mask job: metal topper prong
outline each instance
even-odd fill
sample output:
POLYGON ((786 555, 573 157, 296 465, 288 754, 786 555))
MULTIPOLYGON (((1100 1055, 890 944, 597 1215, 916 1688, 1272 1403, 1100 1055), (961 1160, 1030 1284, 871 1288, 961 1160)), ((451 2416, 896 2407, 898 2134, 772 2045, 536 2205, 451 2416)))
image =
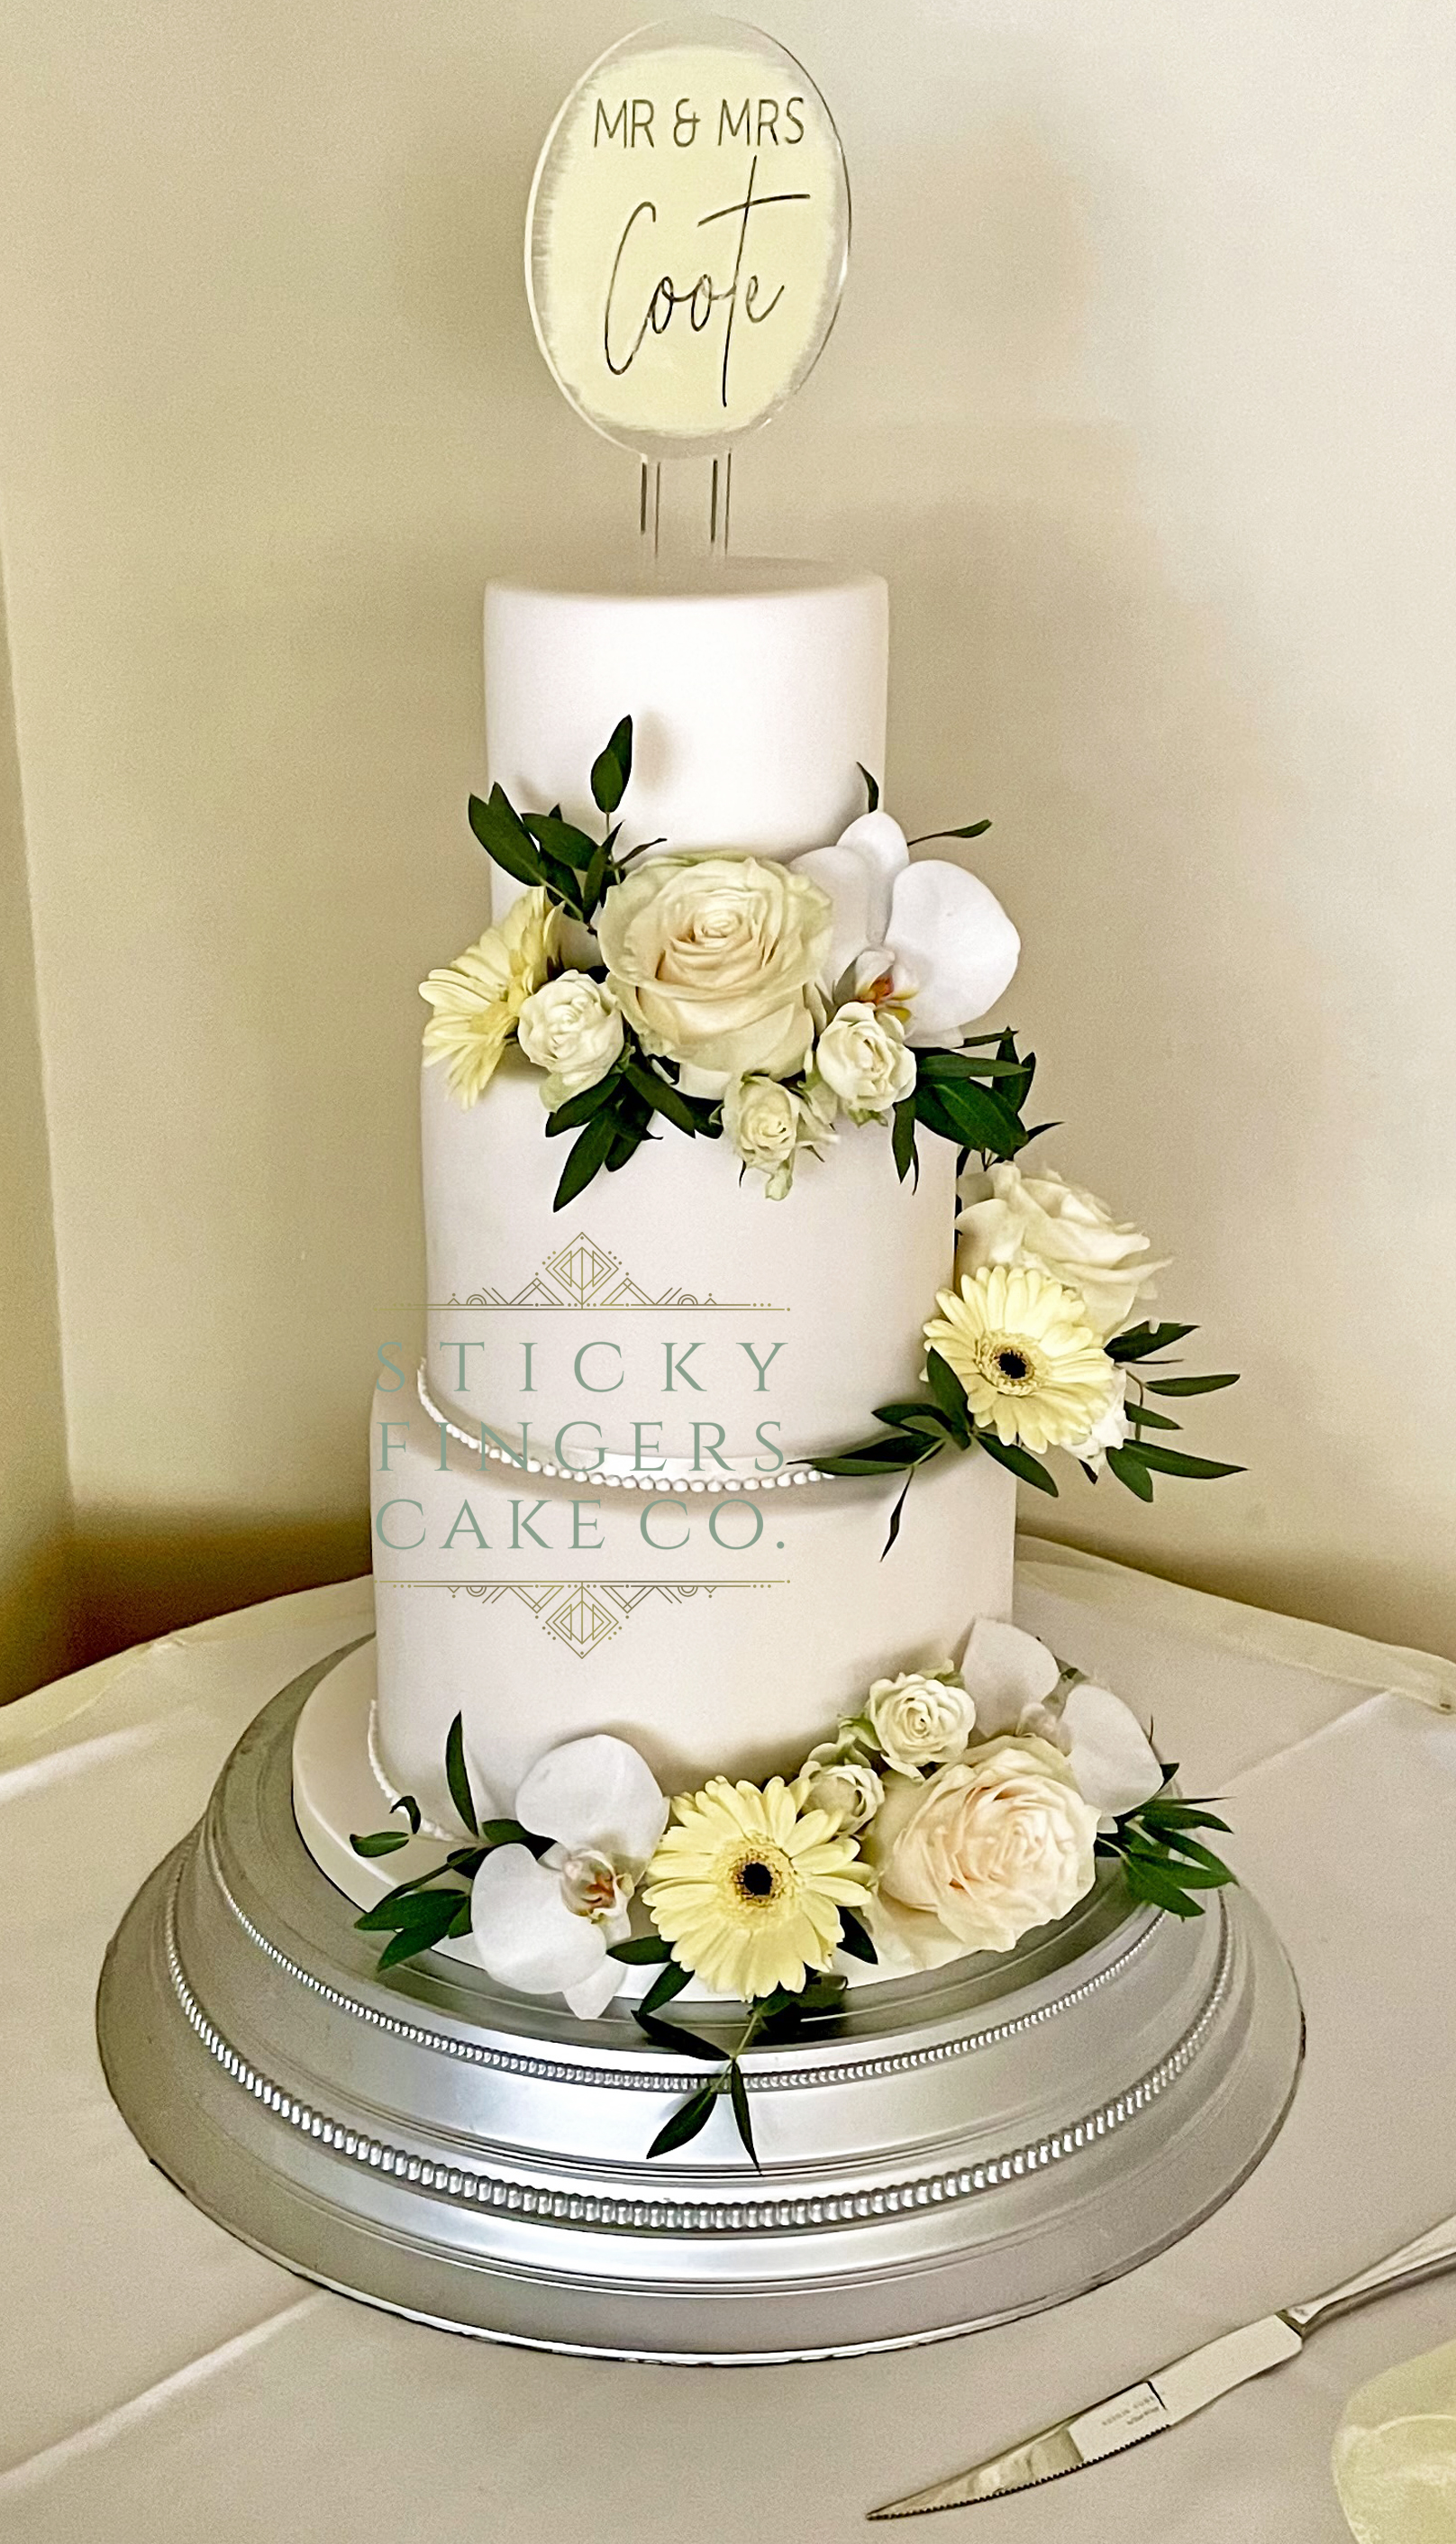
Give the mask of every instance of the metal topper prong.
POLYGON ((660 532, 661 483, 661 463, 643 459, 641 469, 640 508, 640 536, 644 550, 649 548, 654 563, 658 557, 660 532))
POLYGON ((710 505, 710 549, 718 556, 725 558, 728 554, 732 453, 730 447, 721 458, 715 457, 712 462, 710 505))

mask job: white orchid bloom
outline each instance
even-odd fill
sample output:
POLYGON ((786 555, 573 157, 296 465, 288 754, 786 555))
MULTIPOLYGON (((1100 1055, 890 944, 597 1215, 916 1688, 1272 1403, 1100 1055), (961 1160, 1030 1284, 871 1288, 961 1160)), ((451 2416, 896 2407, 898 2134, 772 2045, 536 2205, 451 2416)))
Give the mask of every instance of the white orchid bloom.
POLYGON ((1021 947, 1018 933, 988 886, 956 864, 934 859, 911 862, 905 835, 893 818, 879 810, 857 818, 834 845, 811 849, 792 861, 795 869, 820 886, 832 904, 833 929, 821 987, 856 998, 887 979, 887 1001, 907 1010, 906 1039, 911 1046, 956 1045, 1006 990, 1016 970, 1021 947))
POLYGON ((520 1783, 512 1815, 534 1834, 555 1841, 539 1859, 522 1843, 497 1847, 485 1858, 472 1888, 472 1927, 484 1965, 491 1976, 527 1994, 560 1993, 577 2018, 599 2017, 618 1989, 622 1972, 607 1950, 630 1934, 629 1906, 634 1890, 666 1826, 669 1805, 645 1762, 629 1744, 605 1733, 566 1742, 541 1758, 520 1783))
POLYGON ((1061 1667, 1049 1649, 1035 1637, 1000 1620, 978 1619, 971 1630, 959 1675, 974 1704, 976 1741, 1002 1734, 1034 1734, 1048 1740, 1066 1754, 1082 1795, 1105 1820, 1135 1808, 1161 1789, 1165 1771, 1130 1707, 1104 1687, 1082 1679, 1063 1689, 1061 1667))

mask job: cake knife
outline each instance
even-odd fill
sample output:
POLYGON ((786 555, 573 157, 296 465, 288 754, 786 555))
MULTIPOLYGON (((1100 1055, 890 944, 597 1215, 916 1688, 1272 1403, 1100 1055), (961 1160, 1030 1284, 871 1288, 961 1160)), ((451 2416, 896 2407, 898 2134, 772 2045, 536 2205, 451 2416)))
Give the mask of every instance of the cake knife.
POLYGON ((957 2476, 869 2512, 872 2520, 914 2516, 1002 2497, 1085 2468, 1173 2427, 1234 2388, 1298 2354, 1307 2336, 1325 2322, 1379 2295, 1414 2284, 1456 2266, 1456 2219, 1454 2215, 1354 2276, 1311 2300, 1285 2308, 1221 2337, 1154 2372, 1152 2376, 1035 2435, 1031 2439, 957 2476))

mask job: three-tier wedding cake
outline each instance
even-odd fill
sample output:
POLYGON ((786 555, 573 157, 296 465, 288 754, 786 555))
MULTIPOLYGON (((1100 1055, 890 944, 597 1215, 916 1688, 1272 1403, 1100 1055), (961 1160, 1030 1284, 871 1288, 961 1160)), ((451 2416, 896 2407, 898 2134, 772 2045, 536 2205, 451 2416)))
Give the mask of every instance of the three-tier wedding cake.
POLYGON ((927 2339, 1054 2301, 1158 2250, 1228 2194, 1279 2126, 1299 2063, 1298 1999, 1277 1942, 1215 1849, 1223 1829, 1118 1697, 1012 1623, 1016 1484, 1053 1493, 1058 1460, 1146 1502, 1159 1481, 1234 1472, 1181 1446, 1183 1401, 1233 1383, 1179 1365, 1188 1326, 1147 1312, 1164 1265, 1138 1228, 1041 1159, 1031 1052, 999 1013, 1021 950, 1013 920, 965 860, 979 821, 910 840, 884 802, 888 596, 878 576, 728 560, 728 448, 793 390, 826 338, 843 273, 849 207, 837 135, 801 68, 754 31, 709 20, 618 46, 578 86, 548 141, 532 199, 528 272, 538 335, 559 383, 592 423, 642 452, 643 564, 622 576, 491 586, 485 619, 487 788, 468 808, 483 857, 480 936, 425 979, 422 1149, 427 1303, 422 1359, 381 1343, 369 1434, 376 1632, 284 1688, 238 1745, 199 1827, 139 1893, 112 1948, 98 2015, 108 2077, 146 2147, 202 2207, 313 2277, 428 2321, 493 2337, 679 2360, 801 2356, 927 2339), (712 453, 712 554, 683 571, 657 557, 662 454, 712 453))

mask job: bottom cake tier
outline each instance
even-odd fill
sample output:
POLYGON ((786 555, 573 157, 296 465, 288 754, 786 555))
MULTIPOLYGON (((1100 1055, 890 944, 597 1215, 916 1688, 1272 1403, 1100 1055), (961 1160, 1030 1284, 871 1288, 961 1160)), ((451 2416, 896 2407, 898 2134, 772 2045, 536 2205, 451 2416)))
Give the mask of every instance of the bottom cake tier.
POLYGON ((298 1716, 343 1652, 309 1670, 266 1708, 226 1764, 204 1819, 140 1891, 108 1953, 97 2018, 111 2091, 150 2156, 197 2205, 252 2245, 326 2285, 446 2329, 558 2349, 691 2363, 805 2358, 926 2342, 1053 2304, 1130 2267, 1184 2234, 1236 2188, 1278 2131, 1297 2078, 1303 2036, 1295 1982, 1274 1935, 1247 1892, 1222 1891, 1205 1916, 1186 1922, 1129 1902, 1112 1879, 1006 1955, 969 1958, 923 1977, 861 1986, 843 2011, 789 2046, 755 2049, 743 2060, 760 2169, 736 2142, 726 2108, 690 2146, 651 2162, 644 2149, 703 2072, 645 2041, 625 2014, 585 2023, 436 1953, 379 1976, 354 1905, 322 1871, 299 1837, 289 1781, 298 1716))

